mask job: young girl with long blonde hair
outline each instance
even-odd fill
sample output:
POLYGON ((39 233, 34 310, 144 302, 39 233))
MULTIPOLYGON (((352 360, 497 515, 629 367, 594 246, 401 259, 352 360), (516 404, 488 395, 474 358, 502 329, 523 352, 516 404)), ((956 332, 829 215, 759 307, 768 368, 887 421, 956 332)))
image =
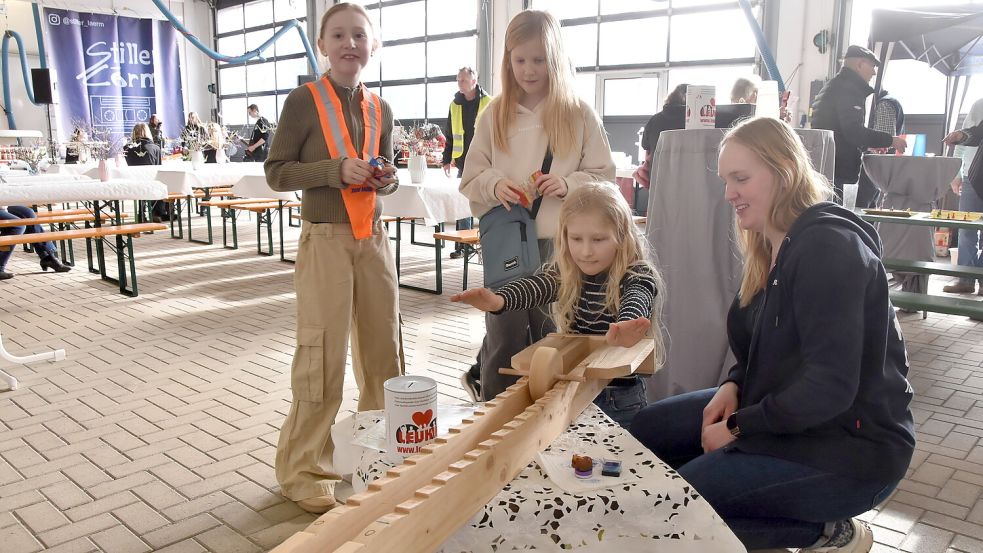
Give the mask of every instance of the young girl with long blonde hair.
MULTIPOLYGON (((633 221, 628 205, 617 189, 607 183, 587 183, 569 194, 559 213, 559 230, 555 239, 555 262, 546 265, 537 275, 514 280, 494 292, 486 288, 472 289, 452 296, 451 300, 463 302, 490 313, 497 313, 534 308, 553 304, 553 319, 561 332, 582 334, 605 335, 609 344, 630 347, 650 333, 656 341, 657 366, 661 364, 665 351, 659 318, 664 300, 662 280, 658 271, 645 258, 644 240, 633 221)), ((640 377, 633 376, 613 380, 594 402, 621 426, 627 427, 637 411, 645 405, 644 383, 640 377)))
MULTIPOLYGON (((548 151, 552 154, 552 164, 533 183, 536 194, 544 197, 535 223, 542 260, 549 259, 551 239, 556 236, 559 210, 566 196, 587 183, 614 180, 615 169, 607 139, 598 117, 590 106, 575 96, 571 64, 563 49, 559 23, 549 13, 528 9, 514 17, 506 32, 501 74, 503 92, 491 102, 477 125, 460 186, 461 193, 469 199, 473 215, 479 217, 500 204, 511 210, 521 202, 518 191, 534 172, 542 168, 548 151)), ((546 311, 536 308, 486 316, 486 335, 479 354, 480 378, 473 371, 464 374, 465 387, 476 398, 492 399, 516 379, 498 374, 498 369, 510 366, 511 356, 553 329, 546 311)))

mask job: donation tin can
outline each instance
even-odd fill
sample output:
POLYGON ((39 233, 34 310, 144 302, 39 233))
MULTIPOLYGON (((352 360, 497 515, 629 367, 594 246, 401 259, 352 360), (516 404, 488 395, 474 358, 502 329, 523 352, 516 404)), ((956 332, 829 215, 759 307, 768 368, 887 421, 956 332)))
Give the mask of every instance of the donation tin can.
POLYGON ((423 447, 432 443, 437 436, 437 384, 435 380, 426 377, 405 375, 387 379, 384 384, 385 410, 388 454, 393 457, 406 457, 418 454, 423 447))

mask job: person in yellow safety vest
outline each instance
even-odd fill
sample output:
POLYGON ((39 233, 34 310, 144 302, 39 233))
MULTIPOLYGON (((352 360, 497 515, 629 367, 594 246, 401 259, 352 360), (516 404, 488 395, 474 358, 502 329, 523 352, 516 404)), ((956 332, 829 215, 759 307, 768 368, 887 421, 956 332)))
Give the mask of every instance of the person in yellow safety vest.
MULTIPOLYGON (((492 98, 477 84, 477 74, 472 68, 465 66, 458 71, 457 81, 459 89, 450 105, 447 123, 444 129, 444 134, 447 139, 443 153, 443 168, 446 175, 450 178, 452 165, 457 168, 457 178, 463 175, 466 156, 473 136, 477 121, 492 98)), ((472 229, 472 218, 457 220, 456 226, 457 230, 472 229)), ((457 244, 449 256, 454 259, 463 257, 463 245, 457 244)))

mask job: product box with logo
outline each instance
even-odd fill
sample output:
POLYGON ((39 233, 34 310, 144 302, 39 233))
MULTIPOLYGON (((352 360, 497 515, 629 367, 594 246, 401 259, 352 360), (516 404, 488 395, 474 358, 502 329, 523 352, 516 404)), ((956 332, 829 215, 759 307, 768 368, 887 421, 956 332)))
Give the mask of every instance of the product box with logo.
POLYGON ((714 128, 716 116, 715 86, 708 86, 690 85, 687 88, 686 99, 686 108, 685 129, 714 128))

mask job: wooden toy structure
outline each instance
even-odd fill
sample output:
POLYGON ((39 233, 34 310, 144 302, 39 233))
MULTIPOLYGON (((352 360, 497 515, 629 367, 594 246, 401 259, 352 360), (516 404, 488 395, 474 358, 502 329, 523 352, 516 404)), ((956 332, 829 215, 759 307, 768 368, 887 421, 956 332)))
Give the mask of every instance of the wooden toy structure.
POLYGON ((513 357, 512 368, 500 372, 524 377, 451 430, 449 435, 424 448, 423 453, 408 458, 371 484, 366 492, 351 496, 343 506, 336 507, 274 549, 274 553, 429 553, 436 549, 524 469, 537 453, 545 448, 579 415, 612 378, 634 374, 652 374, 655 369, 654 341, 646 338, 631 348, 608 347, 603 336, 592 336, 552 334, 513 357))

